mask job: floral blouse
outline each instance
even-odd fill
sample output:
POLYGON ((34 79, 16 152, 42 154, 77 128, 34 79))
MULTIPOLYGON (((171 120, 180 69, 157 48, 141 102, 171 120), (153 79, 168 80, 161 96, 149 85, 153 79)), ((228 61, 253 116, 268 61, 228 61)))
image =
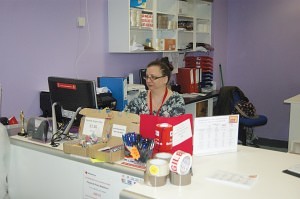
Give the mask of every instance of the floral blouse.
MULTIPOLYGON (((173 92, 173 93, 169 98, 167 101, 165 101, 160 110, 159 115, 159 116, 164 117, 172 117, 181 115, 185 113, 185 109, 184 105, 185 105, 183 97, 178 93, 177 92, 173 92)), ((138 97, 130 101, 128 105, 125 107, 124 111, 133 113, 138 114, 150 114, 150 112, 149 108, 147 104, 147 91, 144 91, 140 93, 138 97)), ((155 115, 158 113, 155 111, 153 111, 153 114, 155 115)))

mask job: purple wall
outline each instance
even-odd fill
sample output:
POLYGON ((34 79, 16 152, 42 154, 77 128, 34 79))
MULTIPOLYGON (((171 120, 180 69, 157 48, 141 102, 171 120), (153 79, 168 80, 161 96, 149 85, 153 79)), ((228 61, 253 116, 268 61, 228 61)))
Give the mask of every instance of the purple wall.
MULTIPOLYGON (((18 115, 22 109, 27 117, 39 115, 39 91, 48 90, 47 77, 52 75, 94 79, 98 76, 106 75, 111 76, 125 76, 129 73, 134 72, 136 83, 138 78, 137 70, 151 61, 161 56, 161 54, 108 54, 107 11, 107 0, 88 0, 88 16, 90 27, 90 41, 86 51, 80 58, 76 65, 76 58, 85 49, 88 42, 88 27, 79 28, 75 25, 77 17, 85 15, 85 0, 0 0, 0 22, 1 26, 0 37, 0 82, 3 88, 2 116, 18 115)), ((296 25, 300 18, 300 14, 296 11, 300 6, 300 0, 215 0, 213 10, 213 30, 214 62, 215 80, 220 88, 220 76, 218 65, 222 64, 225 85, 238 85, 256 106, 259 113, 265 113, 269 119, 268 125, 255 129, 256 134, 261 137, 282 140, 288 140, 289 110, 289 105, 283 103, 283 100, 300 93, 300 80, 297 76, 300 51, 298 45, 300 38, 300 27, 296 25)))
POLYGON ((135 73, 135 81, 138 81, 138 69, 144 67, 151 61, 162 55, 160 54, 108 54, 108 47, 107 0, 88 0, 88 14, 90 34, 90 41, 86 51, 80 58, 76 64, 76 59, 86 47, 88 43, 88 27, 78 28, 76 24, 77 17, 85 15, 85 0, 80 0, 0 0, 0 22, 1 26, 0 37, 0 83, 3 89, 2 116, 10 117, 14 114, 17 118, 22 109, 27 117, 39 115, 41 112, 39 106, 39 91, 48 89, 47 77, 53 75, 59 76, 76 77, 86 79, 96 79, 97 76, 109 75, 114 76, 125 76, 129 73, 135 73))
POLYGON ((228 17, 227 0, 215 0, 213 6, 212 28, 213 35, 212 40, 212 44, 214 48, 213 54, 214 58, 214 79, 217 83, 218 90, 221 86, 221 77, 219 67, 219 65, 221 65, 224 73, 227 65, 227 49, 228 43, 227 45, 228 31, 228 17))
POLYGON ((284 100, 300 93, 300 79, 299 77, 300 69, 299 65, 300 61, 300 26, 297 25, 300 20, 300 15, 299 10, 300 4, 300 0, 229 0, 228 11, 228 64, 226 70, 226 85, 236 85, 241 88, 255 105, 258 112, 267 115, 269 120, 267 125, 255 129, 256 134, 260 137, 282 140, 288 140, 289 116, 289 105, 283 103, 284 100))

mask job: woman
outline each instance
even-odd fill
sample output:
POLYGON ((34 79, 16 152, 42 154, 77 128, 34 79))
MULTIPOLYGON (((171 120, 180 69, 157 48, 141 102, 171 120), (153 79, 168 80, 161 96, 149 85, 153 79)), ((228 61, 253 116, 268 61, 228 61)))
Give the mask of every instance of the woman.
POLYGON ((165 117, 172 117, 180 115, 185 113, 184 101, 183 97, 176 92, 174 92, 168 88, 168 84, 171 76, 171 71, 174 69, 171 65, 161 60, 162 61, 154 61, 148 64, 145 78, 147 86, 149 90, 140 93, 139 96, 131 101, 124 110, 125 111, 137 114, 148 114, 165 117))

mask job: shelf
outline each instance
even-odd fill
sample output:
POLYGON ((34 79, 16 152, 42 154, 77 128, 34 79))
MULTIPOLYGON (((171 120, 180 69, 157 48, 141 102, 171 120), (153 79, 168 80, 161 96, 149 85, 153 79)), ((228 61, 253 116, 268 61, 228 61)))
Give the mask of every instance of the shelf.
POLYGON ((161 12, 157 12, 157 15, 164 15, 171 16, 175 16, 177 14, 171 13, 161 12))
POLYGON ((212 3, 199 0, 189 0, 185 1, 175 0, 147 0, 144 8, 134 8, 130 7, 130 0, 108 0, 109 48, 109 52, 123 53, 158 52, 174 52, 178 51, 168 50, 170 46, 162 48, 159 43, 172 41, 172 46, 176 45, 175 49, 179 49, 185 47, 185 45, 191 42, 193 43, 193 48, 189 51, 197 51, 196 47, 196 43, 206 43, 211 44, 211 23, 212 3), (153 51, 131 51, 130 45, 134 41, 138 43, 144 44, 149 38, 152 42, 153 49, 160 49, 153 51))
POLYGON ((172 31, 173 32, 178 30, 176 29, 157 29, 157 31, 165 32, 166 31, 172 31))
POLYGON ((182 15, 178 15, 178 19, 188 19, 192 20, 195 18, 192 16, 182 15))
POLYGON ((200 34, 211 34, 208 32, 204 32, 198 31, 195 33, 200 34))
POLYGON ((133 30, 140 31, 153 31, 153 28, 142 27, 136 26, 132 26, 131 25, 130 30, 135 31, 133 30))
POLYGON ((142 8, 130 7, 130 10, 134 10, 148 13, 153 13, 153 10, 147 9, 142 8))
POLYGON ((178 32, 181 33, 190 33, 191 34, 195 32, 193 31, 183 30, 179 30, 178 28, 178 32))

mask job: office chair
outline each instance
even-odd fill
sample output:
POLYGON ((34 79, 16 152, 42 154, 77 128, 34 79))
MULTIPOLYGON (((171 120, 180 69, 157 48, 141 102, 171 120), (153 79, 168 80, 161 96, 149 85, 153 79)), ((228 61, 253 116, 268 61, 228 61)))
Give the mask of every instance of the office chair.
MULTIPOLYGON (((241 100, 244 99, 248 99, 244 94, 238 87, 234 86, 222 86, 219 92, 219 96, 215 107, 214 108, 214 115, 228 115, 233 113, 235 105, 241 100)), ((238 139, 241 141, 242 145, 248 145, 246 144, 253 145, 259 147, 256 142, 258 138, 254 135, 253 130, 254 127, 256 127, 264 125, 267 123, 267 117, 264 115, 260 114, 253 118, 248 118, 240 116, 239 122, 239 126, 238 139)))

